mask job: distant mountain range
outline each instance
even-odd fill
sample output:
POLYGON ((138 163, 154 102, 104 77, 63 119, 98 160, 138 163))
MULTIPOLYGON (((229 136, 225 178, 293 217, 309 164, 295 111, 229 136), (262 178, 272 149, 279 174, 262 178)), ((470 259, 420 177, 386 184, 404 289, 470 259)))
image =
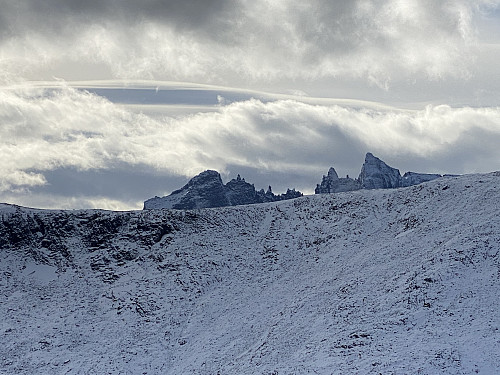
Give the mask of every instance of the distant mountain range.
MULTIPOLYGON (((293 189, 288 189, 285 194, 274 195, 270 185, 266 192, 262 189, 258 192, 252 184, 248 183, 239 175, 224 185, 220 175, 217 171, 207 170, 191 179, 185 186, 164 197, 155 197, 144 201, 144 209, 191 209, 220 207, 271 202, 296 198, 302 196, 302 193, 293 189)), ((315 194, 344 192, 365 189, 387 189, 412 186, 438 178, 443 177, 439 174, 431 174, 408 172, 401 176, 399 170, 391 167, 371 153, 367 153, 359 176, 356 180, 348 177, 340 179, 332 166, 327 175, 323 177, 322 182, 316 186, 315 194)))

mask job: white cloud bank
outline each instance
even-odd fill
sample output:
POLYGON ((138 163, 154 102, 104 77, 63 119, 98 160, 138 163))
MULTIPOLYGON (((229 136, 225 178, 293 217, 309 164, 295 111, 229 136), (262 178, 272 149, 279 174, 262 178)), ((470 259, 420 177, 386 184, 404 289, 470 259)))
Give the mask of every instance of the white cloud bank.
POLYGON ((191 176, 209 167, 227 173, 256 170, 270 172, 261 180, 253 180, 258 187, 271 183, 310 191, 332 163, 342 173, 358 174, 364 152, 371 151, 399 169, 451 173, 486 172, 498 168, 500 77, 497 66, 500 42, 500 0, 422 0, 284 1, 203 0, 167 1, 104 0, 98 1, 64 0, 0 0, 0 127, 0 200, 47 207, 77 207, 84 204, 113 208, 131 208, 148 196, 119 200, 111 190, 95 189, 101 196, 59 196, 57 186, 50 186, 56 177, 62 179, 64 169, 82 171, 81 176, 88 176, 93 171, 117 171, 123 167, 135 172, 143 168, 163 176, 191 176), (185 81, 275 92, 307 92, 317 96, 366 99, 420 109, 404 110, 385 106, 335 105, 311 98, 281 99, 272 101, 244 100, 195 114, 172 117, 140 114, 96 96, 67 87, 42 89, 24 83, 30 80, 50 80, 56 77, 71 80, 109 79, 185 81), (421 106, 419 102, 453 104, 421 106), (280 181, 271 180, 281 170, 280 181))
MULTIPOLYGON (((0 89, 0 199, 16 191, 36 191, 36 187, 46 183, 44 172, 65 168, 83 170, 110 170, 125 165, 133 169, 145 166, 160 173, 190 177, 208 168, 226 172, 231 168, 257 169, 273 173, 281 172, 296 176, 314 177, 306 188, 310 191, 330 165, 352 174, 358 172, 365 152, 370 151, 403 170, 419 167, 425 172, 451 172, 458 173, 485 172, 498 169, 500 157, 500 108, 454 108, 447 106, 429 106, 422 110, 407 110, 380 108, 359 108, 335 105, 315 105, 293 100, 279 100, 266 103, 253 99, 215 108, 213 112, 195 114, 177 118, 155 118, 131 112, 100 97, 68 87, 58 89, 18 88, 0 89)), ((291 181, 286 181, 290 187, 304 188, 291 181)), ((110 191, 109 196, 101 199, 115 199, 110 191)), ((128 202, 121 208, 132 208, 128 202)))

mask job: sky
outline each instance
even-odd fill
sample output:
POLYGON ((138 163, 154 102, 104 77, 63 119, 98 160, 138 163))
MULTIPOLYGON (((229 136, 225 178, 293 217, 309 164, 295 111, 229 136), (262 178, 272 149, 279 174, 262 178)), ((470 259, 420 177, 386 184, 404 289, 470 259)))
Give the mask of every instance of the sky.
POLYGON ((484 173, 500 169, 500 0, 393 0, 313 1, 277 0, 191 0, 177 1, 87 0, 0 0, 0 202, 43 208, 64 208, 141 209, 143 201, 153 196, 163 196, 184 185, 193 176, 207 169, 217 169, 225 182, 239 174, 260 189, 271 185, 277 194, 293 187, 309 195, 331 165, 342 175, 358 176, 366 152, 371 152, 402 172, 409 171, 445 174, 484 173))

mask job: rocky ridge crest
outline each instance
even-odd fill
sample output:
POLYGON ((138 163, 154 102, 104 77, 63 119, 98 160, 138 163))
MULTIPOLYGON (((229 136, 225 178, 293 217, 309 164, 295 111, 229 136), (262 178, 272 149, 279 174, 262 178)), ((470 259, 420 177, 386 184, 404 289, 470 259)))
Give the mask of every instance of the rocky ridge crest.
POLYGON ((245 181, 240 175, 224 184, 219 173, 213 170, 207 170, 194 177, 183 187, 164 197, 156 197, 149 199, 144 202, 144 209, 160 209, 164 208, 173 209, 191 209, 210 208, 231 206, 271 202, 295 198, 302 196, 301 192, 289 188, 285 194, 275 195, 272 190, 270 185, 267 191, 262 190, 256 191, 255 186, 245 181))
MULTIPOLYGON (((207 170, 192 178, 186 185, 167 196, 161 197, 156 196, 145 201, 143 209, 199 209, 243 205, 278 201, 300 197, 302 193, 293 189, 288 189, 286 193, 277 195, 272 192, 270 185, 266 192, 262 189, 257 191, 254 185, 247 182, 240 175, 224 184, 219 173, 213 170, 207 170)), ((406 172, 402 177, 399 170, 388 165, 371 153, 367 153, 358 178, 353 179, 348 176, 341 178, 333 167, 329 169, 328 174, 323 176, 321 183, 316 186, 315 193, 319 194, 345 192, 363 189, 391 189, 416 185, 442 177, 442 175, 411 172, 406 172)))
POLYGON ((344 178, 339 178, 337 173, 333 167, 330 168, 328 174, 323 176, 322 182, 318 184, 315 190, 316 194, 343 192, 364 189, 389 189, 416 185, 442 177, 440 174, 431 174, 411 172, 406 172, 402 177, 398 169, 391 167, 371 153, 367 153, 358 178, 354 179, 348 177, 344 178))

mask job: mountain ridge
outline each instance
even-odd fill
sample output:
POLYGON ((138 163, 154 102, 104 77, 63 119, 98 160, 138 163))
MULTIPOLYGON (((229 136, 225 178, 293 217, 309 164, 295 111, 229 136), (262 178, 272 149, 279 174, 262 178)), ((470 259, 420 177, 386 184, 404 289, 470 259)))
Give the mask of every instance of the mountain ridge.
POLYGON ((0 205, 0 315, 1 327, 0 368, 8 373, 79 373, 224 374, 286 373, 295 374, 367 373, 439 373, 444 374, 495 373, 500 370, 499 314, 500 286, 500 199, 500 173, 443 178, 403 189, 365 190, 308 196, 292 200, 251 205, 189 210, 150 210, 119 212, 96 210, 42 210, 0 205))
MULTIPOLYGON (((270 185, 266 192, 262 189, 257 192, 254 185, 247 182, 238 175, 226 184, 223 183, 219 172, 212 170, 207 170, 190 179, 182 188, 173 191, 169 196, 160 197, 156 196, 144 201, 144 209, 187 209, 220 207, 269 202, 292 199, 302 196, 301 192, 288 189, 286 193, 278 195, 273 194, 270 185)), ((364 189, 390 189, 415 185, 442 177, 440 174, 430 174, 407 172, 402 177, 398 169, 389 166, 371 153, 367 153, 358 178, 340 178, 333 167, 329 169, 328 174, 323 176, 322 182, 315 187, 315 194, 346 192, 364 189)))
MULTIPOLYGON (((398 169, 391 167, 371 153, 367 153, 358 178, 354 179, 348 177, 340 178, 333 167, 330 168, 327 175, 323 175, 322 182, 315 187, 315 194, 334 193, 359 190, 362 189, 391 189, 416 185, 443 177, 441 174, 430 174, 426 173, 406 172, 402 177, 398 169)), ((443 175, 450 178, 452 175, 443 175)))
POLYGON ((276 195, 272 192, 271 185, 265 193, 263 189, 256 191, 254 185, 247 182, 238 174, 236 178, 224 184, 218 171, 210 170, 206 170, 189 180, 189 182, 181 188, 174 191, 168 196, 150 198, 144 202, 144 209, 161 209, 163 208, 182 209, 210 208, 271 202, 296 198, 303 195, 294 189, 287 189, 287 193, 276 195))

